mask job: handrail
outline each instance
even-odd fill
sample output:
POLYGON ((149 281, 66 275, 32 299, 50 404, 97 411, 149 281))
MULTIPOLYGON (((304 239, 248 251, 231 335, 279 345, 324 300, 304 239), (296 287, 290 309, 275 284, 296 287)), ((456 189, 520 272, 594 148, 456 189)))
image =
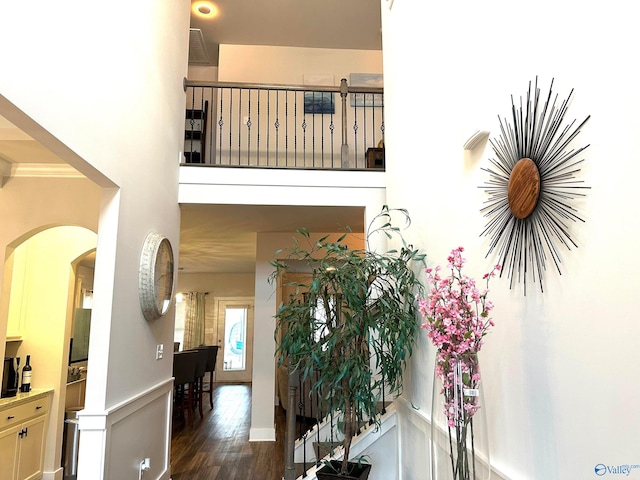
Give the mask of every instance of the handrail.
MULTIPOLYGON (((329 92, 340 93, 342 86, 324 86, 288 84, 267 84, 239 82, 222 82, 186 80, 184 83, 185 87, 205 87, 255 89, 290 91, 306 91, 329 92)), ((384 88, 378 87, 347 86, 347 93, 361 93, 384 94, 384 88)), ((346 82, 346 79, 342 79, 341 83, 346 82)))

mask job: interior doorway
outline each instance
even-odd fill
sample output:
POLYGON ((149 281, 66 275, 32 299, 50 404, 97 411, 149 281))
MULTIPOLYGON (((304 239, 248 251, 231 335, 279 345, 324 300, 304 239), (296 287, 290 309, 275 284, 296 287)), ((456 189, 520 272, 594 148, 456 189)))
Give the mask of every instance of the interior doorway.
POLYGON ((252 375, 253 349, 254 299, 247 297, 227 298, 221 297, 216 300, 216 313, 214 330, 219 348, 215 377, 217 382, 234 383, 250 383, 252 375))

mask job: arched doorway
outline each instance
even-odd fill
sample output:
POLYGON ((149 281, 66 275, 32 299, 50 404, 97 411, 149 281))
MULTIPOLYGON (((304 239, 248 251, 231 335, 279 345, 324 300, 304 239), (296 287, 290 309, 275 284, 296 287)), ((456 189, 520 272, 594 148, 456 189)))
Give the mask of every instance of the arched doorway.
POLYGON ((51 400, 45 444, 45 464, 48 471, 59 468, 61 460, 68 365, 74 307, 76 300, 76 274, 80 259, 88 253, 95 250, 97 239, 96 233, 86 228, 75 226, 54 226, 27 233, 8 246, 4 267, 1 313, 7 317, 7 339, 5 355, 24 358, 29 354, 33 368, 32 389, 36 391, 42 389, 51 390, 51 400))

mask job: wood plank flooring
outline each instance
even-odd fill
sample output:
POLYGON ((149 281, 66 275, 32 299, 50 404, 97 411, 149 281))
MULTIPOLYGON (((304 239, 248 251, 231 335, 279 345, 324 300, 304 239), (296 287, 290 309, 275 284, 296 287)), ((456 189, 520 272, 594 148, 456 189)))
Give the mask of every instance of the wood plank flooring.
POLYGON ((246 384, 215 384, 213 392, 213 409, 209 409, 208 396, 204 402, 204 418, 200 418, 199 413, 195 412, 193 428, 174 418, 171 447, 171 480, 281 480, 284 472, 284 449, 285 411, 280 407, 275 407, 276 433, 276 442, 249 442, 251 403, 251 386, 246 384))

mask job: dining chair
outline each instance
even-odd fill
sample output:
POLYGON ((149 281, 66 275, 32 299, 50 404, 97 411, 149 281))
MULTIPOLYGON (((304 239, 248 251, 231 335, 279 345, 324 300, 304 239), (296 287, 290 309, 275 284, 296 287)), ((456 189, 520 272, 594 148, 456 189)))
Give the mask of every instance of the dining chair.
POLYGON ((204 382, 203 380, 202 391, 203 394, 208 394, 209 398, 210 408, 213 409, 213 400, 212 396, 213 390, 213 380, 216 366, 217 356, 219 346, 215 345, 208 345, 204 346, 197 347, 198 349, 202 349, 207 351, 207 361, 206 365, 205 374, 209 373, 208 374, 208 381, 204 382))
POLYGON ((194 351, 185 351, 183 352, 174 352, 173 358, 174 396, 174 408, 178 413, 179 417, 184 420, 185 412, 188 425, 193 427, 193 413, 195 405, 196 370, 198 362, 198 354, 194 351))
POLYGON ((208 350, 197 347, 196 349, 191 350, 197 353, 197 362, 195 371, 194 396, 194 407, 197 406, 201 418, 203 418, 202 400, 204 391, 203 393, 204 376, 206 372, 208 350))

